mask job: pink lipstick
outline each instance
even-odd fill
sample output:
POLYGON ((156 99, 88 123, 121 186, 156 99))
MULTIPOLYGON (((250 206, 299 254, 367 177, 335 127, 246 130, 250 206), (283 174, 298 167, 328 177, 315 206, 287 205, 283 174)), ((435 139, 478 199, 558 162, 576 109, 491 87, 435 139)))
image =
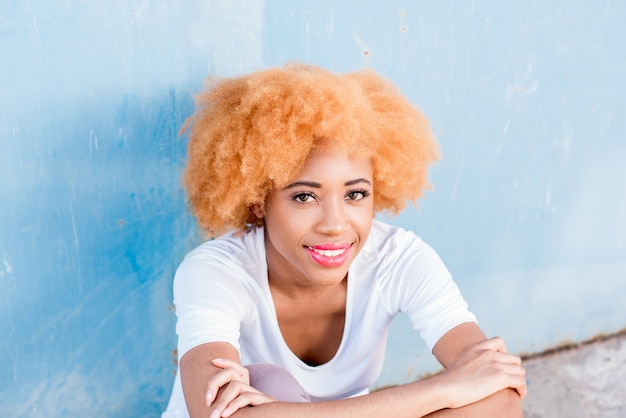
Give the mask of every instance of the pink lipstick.
POLYGON ((306 246, 305 248, 313 260, 325 267, 337 267, 346 262, 349 257, 352 244, 343 243, 341 244, 326 244, 314 246, 306 246))

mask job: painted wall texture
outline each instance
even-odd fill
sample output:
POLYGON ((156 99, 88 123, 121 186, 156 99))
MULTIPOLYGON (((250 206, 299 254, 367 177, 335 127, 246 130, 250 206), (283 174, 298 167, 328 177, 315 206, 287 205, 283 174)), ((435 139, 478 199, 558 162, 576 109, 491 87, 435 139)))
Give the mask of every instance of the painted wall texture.
MULTIPOLYGON (((3 0, 0 8, 0 417, 156 417, 167 402, 175 369, 175 339, 171 287, 174 270, 184 255, 202 239, 187 211, 179 177, 185 156, 185 139, 177 134, 193 107, 192 97, 208 75, 226 76, 292 61, 312 62, 340 72, 370 66, 395 82, 430 118, 445 157, 431 172, 435 191, 391 221, 414 230, 441 254, 487 333, 503 335, 514 353, 537 352, 567 341, 577 341, 626 328, 626 97, 625 2, 611 1, 528 2, 466 1, 443 4, 434 1, 336 2, 213 0, 178 2, 150 0, 116 2, 3 0)), ((402 318, 392 327, 386 367, 377 384, 401 383, 438 368, 418 336, 402 318)))

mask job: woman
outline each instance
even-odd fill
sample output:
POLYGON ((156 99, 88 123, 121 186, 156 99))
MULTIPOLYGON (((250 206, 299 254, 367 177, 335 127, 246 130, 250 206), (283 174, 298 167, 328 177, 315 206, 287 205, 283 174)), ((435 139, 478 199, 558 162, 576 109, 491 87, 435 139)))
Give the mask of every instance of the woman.
POLYGON ((190 119, 189 159, 184 179, 190 202, 200 226, 214 238, 189 253, 177 271, 174 284, 180 368, 165 417, 321 417, 522 416, 520 400, 526 393, 525 374, 518 357, 508 354, 501 338, 486 339, 440 259, 432 249, 412 233, 373 220, 378 211, 399 212, 408 201, 416 201, 428 185, 427 168, 439 155, 426 118, 388 83, 371 71, 337 75, 316 67, 293 65, 211 83, 199 98, 197 111, 190 119), (368 393, 382 366, 388 326, 396 313, 405 311, 446 371, 422 381, 368 393))

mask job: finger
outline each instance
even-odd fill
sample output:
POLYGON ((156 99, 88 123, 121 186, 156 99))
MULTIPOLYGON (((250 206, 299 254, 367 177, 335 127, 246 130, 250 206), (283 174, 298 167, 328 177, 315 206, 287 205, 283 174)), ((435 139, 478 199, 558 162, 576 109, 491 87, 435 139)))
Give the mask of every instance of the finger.
POLYGON ((228 417, 240 409, 247 406, 255 406, 271 402, 275 402, 277 399, 258 391, 253 392, 246 392, 240 393, 240 395, 228 404, 228 405, 223 411, 221 415, 223 417, 228 417))
POLYGON ((242 379, 241 375, 233 368, 227 368, 220 371, 214 375, 210 378, 207 384, 206 401, 207 406, 211 406, 215 399, 220 388, 230 382, 235 381, 241 381, 242 379))
POLYGON ((504 387, 509 387, 517 391, 517 392, 522 400, 525 397, 527 392, 526 371, 523 367, 510 364, 500 364, 498 373, 502 379, 502 383, 504 387))
MULTIPOLYGON (((481 358, 485 361, 495 361, 521 365, 521 358, 513 354, 506 352, 503 343, 500 346, 498 341, 485 340, 475 346, 475 351, 474 352, 477 358, 481 358), (497 349, 493 347, 504 347, 504 349, 497 349)), ((469 354, 473 353, 470 350, 469 354)))
POLYGON ((507 375, 513 376, 517 378, 521 377, 525 378, 526 372, 524 368, 518 365, 509 363, 500 363, 495 367, 499 370, 503 372, 507 375))
POLYGON ((527 392, 527 385, 525 376, 516 376, 514 383, 510 384, 509 387, 516 391, 520 397, 520 399, 522 399, 526 396, 527 392))
POLYGON ((474 367, 488 367, 491 365, 506 364, 521 367, 521 358, 517 356, 510 354, 486 348, 484 348, 476 352, 468 352, 464 359, 460 363, 461 365, 464 360, 467 365, 474 363, 474 367))
POLYGON ((522 399, 526 396, 527 392, 526 370, 523 367, 519 366, 517 370, 517 375, 519 379, 519 383, 515 386, 512 388, 517 391, 520 396, 520 399, 522 399))
POLYGON ((524 379, 524 383, 521 387, 516 389, 520 395, 521 399, 523 399, 527 394, 527 384, 526 379, 524 379))
POLYGON ((482 341, 477 344, 477 348, 482 349, 489 349, 501 352, 507 352, 507 350, 504 341, 501 337, 494 337, 489 339, 482 341))
POLYGON ((524 398, 527 394, 527 386, 525 381, 524 384, 518 387, 514 388, 516 390, 520 397, 520 399, 524 399, 524 398))
POLYGON ((521 366, 522 361, 520 357, 515 355, 502 352, 495 352, 494 355, 493 359, 498 362, 520 366, 521 366))
POLYGON ((212 360, 212 364, 220 368, 224 369, 229 367, 235 369, 244 380, 247 383, 249 383, 249 374, 248 369, 243 366, 239 363, 235 361, 227 359, 217 358, 212 360))
MULTIPOLYGON (((252 387, 241 382, 233 380, 228 385, 223 388, 218 397, 213 404, 214 410, 210 417, 217 416, 223 416, 223 411, 235 400, 247 393, 261 393, 252 387)), ((238 406, 235 410, 247 405, 245 402, 238 406)), ((245 401, 245 396, 241 399, 245 401)))
POLYGON ((235 399, 238 394, 237 392, 233 390, 237 381, 232 381, 228 383, 228 385, 224 386, 219 394, 215 398, 211 405, 206 404, 214 409, 213 410, 209 418, 217 418, 221 417, 224 410, 229 404, 231 402, 235 399))

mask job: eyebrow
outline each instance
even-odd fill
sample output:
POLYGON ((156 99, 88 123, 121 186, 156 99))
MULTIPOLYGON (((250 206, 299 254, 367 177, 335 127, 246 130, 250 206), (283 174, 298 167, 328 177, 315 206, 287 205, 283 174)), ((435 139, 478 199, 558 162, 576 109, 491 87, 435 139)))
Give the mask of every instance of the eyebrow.
MULTIPOLYGON (((300 181, 289 184, 282 189, 285 190, 297 187, 302 187, 302 186, 320 189, 323 186, 319 183, 310 181, 300 181)), ((370 181, 364 178, 360 178, 351 180, 344 183, 344 186, 350 186, 361 183, 365 183, 371 185, 370 181)))

